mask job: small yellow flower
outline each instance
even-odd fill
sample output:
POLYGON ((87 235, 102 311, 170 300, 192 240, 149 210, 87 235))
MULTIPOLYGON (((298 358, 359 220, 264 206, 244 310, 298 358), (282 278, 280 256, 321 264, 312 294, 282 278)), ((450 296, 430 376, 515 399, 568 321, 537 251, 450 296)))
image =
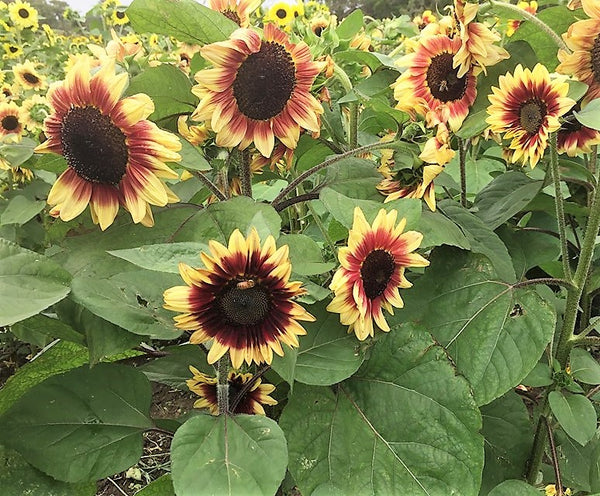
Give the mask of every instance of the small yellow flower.
POLYGON ((15 26, 21 29, 25 29, 30 28, 34 30, 38 29, 38 11, 27 2, 16 0, 8 5, 9 17, 15 26))

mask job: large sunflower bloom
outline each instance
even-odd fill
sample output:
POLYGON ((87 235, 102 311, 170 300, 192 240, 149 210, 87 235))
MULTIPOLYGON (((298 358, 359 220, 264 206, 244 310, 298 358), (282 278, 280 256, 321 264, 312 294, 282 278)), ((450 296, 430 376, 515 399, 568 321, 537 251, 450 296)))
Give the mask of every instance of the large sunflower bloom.
POLYGON ((309 48, 303 41, 297 44, 290 43, 287 35, 272 24, 267 24, 264 29, 264 40, 255 32, 249 29, 240 28, 232 34, 230 40, 206 45, 201 50, 202 56, 214 64, 215 68, 202 70, 196 74, 197 85, 191 90, 202 99, 192 117, 195 121, 210 120, 212 129, 217 133, 216 144, 225 147, 239 146, 242 150, 253 142, 258 150, 266 157, 270 156, 274 147, 276 137, 289 148, 296 148, 301 127, 314 132, 320 132, 319 114, 323 112, 322 106, 310 93, 311 86, 321 69, 320 65, 312 60, 309 48))
POLYGON ((52 86, 47 95, 53 112, 45 121, 45 134, 49 138, 35 149, 39 153, 56 153, 64 156, 69 166, 53 185, 48 197, 48 203, 54 207, 50 213, 66 221, 76 218, 90 204, 92 219, 104 230, 113 223, 121 204, 129 211, 135 223, 141 222, 148 227, 154 223, 149 204, 163 206, 179 200, 159 178, 178 178, 177 174, 165 165, 165 161, 178 161, 181 144, 175 136, 161 129, 146 119, 155 109, 148 95, 139 94, 119 99, 128 82, 127 73, 115 74, 114 63, 108 63, 91 77, 88 64, 83 60, 68 73, 65 81, 52 86))
POLYGON ((570 54, 563 50, 559 50, 558 57, 561 62, 555 70, 560 73, 572 75, 589 86, 588 90, 583 100, 583 104, 600 97, 600 3, 596 0, 582 0, 582 6, 585 12, 590 18, 575 22, 563 36, 566 45, 572 50, 570 54))
POLYGON ((295 347, 299 345, 297 336, 307 334, 298 321, 314 321, 314 317, 292 299, 297 296, 305 293, 300 282, 289 281, 291 270, 287 244, 277 249, 273 236, 268 236, 261 248, 258 232, 253 228, 246 240, 237 228, 231 235, 227 247, 213 240, 209 241, 210 254, 200 253, 205 269, 195 269, 183 263, 179 264, 180 273, 187 285, 174 287, 164 291, 165 309, 184 313, 175 317, 176 326, 181 329, 194 331, 190 339, 190 343, 199 344, 213 339, 208 356, 208 363, 214 363, 228 351, 234 368, 239 368, 243 362, 272 363, 273 352, 283 356, 282 343, 295 347))
POLYGON ((260 6, 262 0, 209 0, 209 7, 213 10, 219 11, 226 17, 234 22, 240 27, 245 28, 249 26, 249 15, 253 12, 260 6))
POLYGON ((47 88, 46 78, 37 72, 35 64, 29 60, 21 64, 15 64, 13 71, 16 81, 23 87, 27 89, 38 90, 43 90, 47 88))
POLYGON ((38 28, 38 11, 27 2, 16 0, 8 5, 9 16, 14 25, 21 29, 33 28, 34 30, 38 28))
POLYGON ((481 23, 477 22, 473 22, 477 14, 479 6, 462 0, 455 0, 455 15, 458 22, 459 32, 462 45, 458 51, 454 56, 453 63, 453 68, 458 68, 457 77, 463 77, 472 66, 478 71, 482 71, 487 74, 486 67, 496 64, 502 60, 509 58, 509 54, 505 49, 493 44, 502 38, 497 34, 492 32, 488 27, 481 23))
POLYGON ((458 77, 458 68, 453 67, 453 59, 461 47, 461 40, 457 37, 452 39, 442 34, 423 38, 416 48, 415 52, 409 54, 403 59, 408 68, 393 85, 394 89, 394 98, 398 101, 397 108, 413 115, 417 113, 426 117, 427 125, 431 127, 441 123, 447 123, 453 131, 458 130, 469 112, 469 108, 476 98, 476 80, 471 67, 463 77, 458 77))
POLYGON ((13 102, 4 102, 0 104, 0 142, 17 142, 21 140, 24 130, 25 118, 24 120, 22 108, 13 102))
POLYGON ((430 263, 420 255, 412 252, 421 244, 422 234, 414 231, 403 232, 406 222, 404 218, 396 225, 397 211, 393 210, 388 213, 381 208, 371 227, 367 222, 361 209, 357 206, 354 211, 354 219, 352 228, 349 233, 348 246, 340 249, 338 255, 341 266, 336 272, 330 286, 335 295, 327 309, 332 312, 339 313, 341 323, 349 326, 349 332, 354 331, 359 341, 374 335, 373 320, 381 330, 386 332, 390 330, 383 314, 383 308, 393 315, 393 307, 401 308, 403 303, 398 290, 402 288, 409 288, 412 284, 404 277, 405 267, 425 267, 430 263))
MULTIPOLYGON (((258 378, 240 400, 232 412, 235 414, 254 414, 265 415, 265 411, 263 405, 275 406, 278 402, 269 395, 275 390, 275 386, 268 384, 262 384, 261 378, 258 378)), ((193 379, 187 380, 186 383, 189 389, 201 398, 194 403, 194 408, 208 408, 212 415, 219 415, 217 392, 217 378, 208 376, 202 373, 192 366, 188 367, 193 375, 193 379)), ((253 377, 252 373, 241 374, 231 370, 228 375, 229 397, 230 404, 235 397, 253 377)))
POLYGON ((487 121, 493 133, 503 134, 505 139, 512 139, 509 148, 514 151, 511 159, 513 163, 520 160, 525 164, 528 160, 533 169, 542 156, 547 146, 549 133, 556 131, 560 128, 559 118, 574 105, 575 101, 567 97, 568 82, 551 81, 545 65, 537 64, 533 70, 525 69, 519 64, 515 69, 514 75, 509 73, 499 78, 499 87, 492 87, 493 94, 488 97, 491 103, 487 110, 489 115, 487 121))

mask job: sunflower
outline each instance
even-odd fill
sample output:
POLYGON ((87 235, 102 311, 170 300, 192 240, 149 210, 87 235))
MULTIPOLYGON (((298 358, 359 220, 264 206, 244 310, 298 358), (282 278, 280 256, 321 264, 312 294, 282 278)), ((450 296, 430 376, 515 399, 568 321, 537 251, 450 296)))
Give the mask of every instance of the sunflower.
POLYGON ((4 102, 0 104, 0 141, 9 142, 16 142, 20 141, 24 132, 24 121, 22 113, 22 108, 13 102, 4 102))
POLYGON ((260 6, 262 0, 209 0, 209 7, 213 10, 219 11, 226 17, 234 22, 239 26, 245 28, 249 26, 249 15, 253 12, 260 6))
POLYGON ((563 36, 564 41, 572 53, 568 53, 563 50, 559 50, 558 57, 561 62, 556 69, 557 72, 574 76, 589 87, 583 100, 583 104, 600 97, 600 5, 597 0, 582 0, 583 11, 591 18, 578 21, 571 25, 563 36))
POLYGON ((10 84, 6 82, 0 85, 0 101, 5 100, 9 100, 14 99, 18 97, 20 92, 18 86, 15 84, 10 84))
POLYGON ((36 66, 33 62, 27 61, 21 64, 15 64, 13 71, 15 79, 22 86, 27 89, 38 90, 43 90, 47 88, 46 78, 37 72, 36 66))
MULTIPOLYGON (((275 406, 278 402, 269 395, 275 390, 275 386, 268 384, 262 384, 260 377, 251 385, 249 389, 240 400, 232 413, 237 414, 254 414, 265 415, 265 411, 263 405, 275 406)), ((212 415, 218 415, 219 411, 217 397, 217 378, 208 376, 202 373, 192 366, 188 367, 193 374, 193 378, 186 381, 188 388, 202 398, 193 403, 194 408, 208 408, 212 415)), ((235 397, 253 377, 252 373, 241 374, 231 370, 228 375, 229 397, 230 404, 235 397)))
POLYGON ((10 168, 10 170, 13 182, 16 183, 24 184, 31 181, 34 177, 34 174, 32 170, 24 167, 19 166, 15 166, 10 168))
POLYGON ((54 112, 45 120, 45 133, 48 139, 34 150, 38 153, 56 153, 64 156, 69 166, 53 185, 48 197, 48 203, 53 206, 51 214, 67 221, 77 217, 89 203, 93 221, 104 230, 113 223, 121 203, 130 213, 134 222, 150 226, 154 223, 150 204, 162 206, 179 200, 159 178, 178 178, 177 174, 165 165, 165 161, 178 161, 181 144, 177 138, 146 119, 155 109, 148 95, 138 94, 120 100, 120 96, 129 81, 125 72, 116 76, 114 63, 107 64, 91 77, 89 67, 83 59, 66 77, 66 81, 51 86, 47 97, 54 112))
POLYGON ((437 18, 435 14, 430 10, 425 10, 422 14, 414 17, 412 21, 418 28, 420 30, 424 29, 428 24, 436 22, 437 18))
POLYGON ((322 16, 317 16, 310 21, 310 27, 312 31, 316 36, 321 37, 323 31, 329 26, 330 20, 322 16))
POLYGON ((558 131, 557 138, 557 149, 558 153, 566 153, 568 156, 573 157, 585 153, 592 153, 592 147, 590 146, 600 144, 600 132, 582 125, 573 115, 573 111, 579 111, 581 107, 577 104, 568 112, 564 115, 564 119, 558 131))
POLYGON ((181 136, 187 141, 196 146, 201 145, 208 137, 210 132, 208 128, 205 124, 201 125, 187 125, 187 115, 180 115, 177 122, 178 131, 181 136))
POLYGON ((123 25, 128 24, 129 20, 124 10, 119 9, 115 9, 112 13, 110 17, 110 24, 115 25, 123 25))
POLYGON ((398 289, 411 287, 411 283, 404 276, 405 267, 425 267, 430 263, 418 254, 412 253, 422 242, 422 234, 415 231, 403 232, 406 222, 404 218, 396 225, 397 211, 393 210, 388 213, 381 208, 371 227, 367 222, 361 209, 357 206, 354 211, 354 219, 352 228, 349 233, 348 246, 340 249, 338 255, 341 266, 335 273, 330 286, 335 295, 327 308, 331 312, 340 313, 340 320, 343 325, 349 325, 348 333, 354 331, 357 337, 361 341, 374 334, 373 320, 381 330, 387 333, 390 329, 382 312, 383 308, 393 315, 393 307, 402 308, 403 304, 398 289))
POLYGON ((38 27, 38 11, 27 2, 16 0, 8 5, 9 17, 15 26, 22 29, 32 28, 35 31, 38 27))
POLYGON ((234 368, 239 368, 243 362, 271 363, 274 353, 283 356, 282 342, 295 348, 299 345, 297 336, 307 334, 298 321, 316 320, 303 307, 293 301, 294 297, 305 293, 301 282, 289 281, 291 270, 287 244, 277 249, 273 236, 268 236, 262 247, 256 230, 253 228, 246 239, 237 228, 231 235, 227 247, 213 240, 209 241, 210 254, 200 253, 205 269, 195 269, 183 263, 179 263, 179 270, 187 286, 172 287, 164 292, 165 309, 184 313, 175 317, 176 327, 194 331, 190 339, 190 343, 199 344, 213 339, 208 356, 208 363, 214 363, 228 351, 234 368))
POLYGON ((454 56, 453 67, 458 69, 456 76, 460 78, 467 74, 470 68, 474 67, 476 72, 481 71, 487 74, 486 67, 496 64, 502 60, 509 58, 509 53, 503 48, 493 44, 502 38, 480 22, 473 22, 477 14, 479 8, 478 4, 469 3, 463 0, 454 0, 454 11, 460 38, 462 45, 454 56))
POLYGON ((486 121, 493 133, 504 134, 504 139, 512 139, 509 147, 513 151, 511 163, 521 160, 524 164, 529 161, 533 169, 547 148, 549 133, 556 131, 560 128, 559 118, 575 104, 574 100, 567 97, 568 82, 552 81, 545 66, 537 64, 533 70, 525 69, 519 64, 515 69, 514 75, 509 73, 499 78, 499 87, 492 87, 493 94, 488 96, 491 103, 487 110, 489 115, 486 121))
POLYGON ((267 21, 273 22, 280 26, 286 26, 290 24, 296 18, 295 11, 296 13, 295 6, 284 2, 277 2, 271 6, 265 16, 264 20, 267 21))
POLYGON ((228 41, 214 43, 201 48, 201 55, 214 64, 215 68, 202 70, 195 75, 198 83, 191 91, 202 99, 192 117, 195 121, 211 120, 211 127, 217 133, 216 142, 218 146, 229 147, 239 146, 242 150, 253 142, 258 150, 266 157, 270 156, 274 147, 276 137, 289 148, 296 148, 301 126, 317 134, 320 129, 319 116, 323 111, 321 104, 309 93, 313 82, 322 66, 313 61, 309 48, 304 42, 291 43, 286 34, 272 24, 267 24, 264 29, 264 41, 253 30, 241 28, 236 30, 228 41))
POLYGON ((476 80, 471 67, 463 77, 458 77, 458 68, 453 67, 453 59, 461 47, 461 40, 457 37, 452 39, 443 35, 436 35, 423 38, 414 51, 403 58, 403 63, 409 66, 393 85, 394 91, 394 98, 399 102, 395 107, 414 116, 415 113, 425 116, 428 126, 432 127, 440 123, 448 123, 453 132, 459 129, 476 97, 476 80))
POLYGON ((3 47, 5 54, 3 57, 7 59, 16 59, 22 56, 24 52, 21 46, 15 44, 9 43, 3 43, 3 47))

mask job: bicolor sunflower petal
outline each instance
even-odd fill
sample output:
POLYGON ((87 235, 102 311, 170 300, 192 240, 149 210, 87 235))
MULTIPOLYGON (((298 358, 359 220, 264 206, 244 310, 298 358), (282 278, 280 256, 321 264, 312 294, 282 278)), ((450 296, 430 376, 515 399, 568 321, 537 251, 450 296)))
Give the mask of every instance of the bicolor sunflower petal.
POLYGON ((244 363, 271 363, 273 353, 283 354, 280 342, 295 346, 299 345, 296 336, 307 333, 297 321, 313 321, 314 317, 292 299, 306 292, 298 282, 290 281, 291 267, 286 244, 277 250, 273 236, 268 236, 262 247, 257 231, 253 228, 246 239, 238 229, 232 233, 226 246, 214 240, 209 241, 210 254, 201 252, 201 258, 205 268, 195 269, 180 263, 179 270, 187 286, 178 286, 164 291, 165 309, 183 313, 175 317, 176 326, 181 329, 195 331, 190 338, 191 343, 202 343, 212 340, 208 358, 210 364, 229 352, 234 368, 239 368, 244 363))
POLYGON ((600 144, 600 131, 583 126, 574 116, 573 111, 579 111, 580 107, 577 103, 565 116, 557 135, 557 149, 558 153, 566 153, 568 156, 573 157, 586 153, 592 153, 592 146, 600 144))
POLYGON ((253 12, 260 6, 261 0, 209 0, 208 6, 213 10, 219 11, 226 17, 234 22, 240 27, 245 28, 249 26, 249 15, 253 12))
POLYGON ((421 244, 422 234, 414 231, 403 232, 407 220, 403 219, 396 223, 397 211, 393 210, 388 212, 381 208, 372 225, 368 223, 361 209, 357 206, 354 211, 354 219, 352 228, 349 233, 348 246, 340 249, 338 255, 341 266, 335 273, 330 286, 335 295, 327 308, 331 312, 340 313, 340 323, 349 326, 349 332, 354 332, 359 340, 363 340, 370 336, 374 336, 374 324, 387 333, 390 329, 383 313, 384 309, 393 315, 393 307, 401 308, 403 303, 398 290, 412 286, 404 274, 406 267, 425 267, 430 263, 414 251, 421 244))
POLYGON ((0 105, 0 141, 10 142, 11 141, 16 142, 20 141, 25 131, 25 118, 23 114, 23 109, 14 102, 2 102, 0 105))
POLYGON ((566 113, 576 102, 567 97, 569 83, 551 80, 547 69, 542 64, 537 64, 532 71, 524 68, 519 64, 515 69, 514 74, 507 73, 499 78, 499 87, 492 87, 492 94, 487 97, 491 103, 487 110, 489 115, 486 121, 490 126, 490 130, 494 133, 502 134, 504 138, 512 140, 509 147, 512 152, 512 163, 520 161, 524 164, 529 162, 532 168, 538 163, 548 145, 548 137, 551 132, 557 131, 560 127, 559 117, 566 113))
POLYGON ((476 79, 471 68, 462 76, 458 77, 458 68, 454 67, 453 62, 455 56, 461 48, 461 41, 459 37, 452 38, 442 35, 424 37, 417 46, 415 51, 404 58, 408 68, 393 85, 394 91, 394 98, 398 101, 396 108, 407 112, 412 115, 417 114, 423 115, 426 119, 428 126, 432 127, 441 123, 447 124, 454 132, 459 129, 476 97, 476 79))
POLYGON ((191 91, 202 99, 191 118, 197 121, 209 121, 212 129, 216 132, 216 143, 220 146, 245 148, 253 142, 261 154, 267 158, 272 154, 276 137, 289 148, 296 148, 301 127, 313 132, 319 132, 319 116, 323 111, 322 105, 308 92, 321 68, 321 64, 314 62, 307 45, 303 42, 296 44, 290 42, 287 35, 272 24, 266 24, 262 40, 255 31, 241 28, 235 31, 227 41, 210 44, 201 49, 201 53, 213 63, 214 67, 197 72, 195 78, 198 83, 191 91))
POLYGON ((177 201, 176 196, 158 177, 178 177, 163 161, 178 161, 181 144, 173 135, 161 130, 153 123, 145 119, 154 108, 146 95, 136 95, 121 100, 120 95, 127 83, 126 76, 116 75, 113 61, 91 76, 87 59, 82 59, 68 74, 64 82, 53 85, 48 92, 48 100, 53 113, 44 120, 46 140, 34 150, 38 153, 56 153, 64 156, 69 167, 57 180, 49 193, 48 201, 56 215, 66 221, 77 217, 89 204, 93 221, 104 230, 113 223, 120 204, 130 211, 134 222, 149 226, 154 224, 149 204, 161 206, 177 201))

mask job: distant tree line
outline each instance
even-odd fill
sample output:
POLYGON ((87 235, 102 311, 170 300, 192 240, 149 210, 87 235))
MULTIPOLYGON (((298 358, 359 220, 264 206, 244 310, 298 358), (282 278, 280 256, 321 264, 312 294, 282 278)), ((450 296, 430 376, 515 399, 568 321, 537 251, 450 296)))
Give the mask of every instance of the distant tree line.
POLYGON ((364 14, 377 18, 387 18, 407 14, 412 17, 417 15, 428 9, 434 11, 438 10, 442 12, 445 6, 451 4, 453 0, 349 0, 325 0, 325 2, 332 12, 336 14, 340 19, 346 16, 355 9, 361 9, 364 14))

